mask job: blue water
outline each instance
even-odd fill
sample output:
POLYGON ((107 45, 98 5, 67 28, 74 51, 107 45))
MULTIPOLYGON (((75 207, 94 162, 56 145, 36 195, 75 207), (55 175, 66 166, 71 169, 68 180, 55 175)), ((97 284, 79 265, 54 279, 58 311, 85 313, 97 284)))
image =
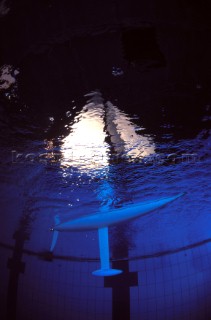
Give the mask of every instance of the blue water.
POLYGON ((205 298, 210 292, 210 262, 209 258, 211 235, 211 192, 210 109, 205 106, 199 114, 196 122, 192 120, 190 111, 173 118, 171 109, 164 111, 162 106, 156 111, 160 118, 151 113, 152 126, 147 127, 148 112, 139 110, 136 114, 128 109, 124 109, 115 101, 107 102, 99 92, 84 97, 84 103, 71 103, 61 111, 61 116, 55 116, 53 111, 39 114, 35 109, 3 106, 1 112, 2 129, 1 142, 1 170, 0 174, 1 194, 0 234, 2 281, 1 287, 3 314, 6 314, 6 304, 13 305, 11 297, 15 291, 14 286, 9 290, 9 282, 20 268, 18 263, 11 268, 8 263, 13 251, 23 255, 21 259, 25 264, 25 272, 19 274, 16 312, 17 319, 65 318, 85 319, 89 314, 89 318, 111 319, 115 305, 119 300, 130 306, 131 319, 207 319, 209 312, 209 302, 205 298), (100 267, 97 231, 60 233, 52 255, 48 256, 53 236, 50 229, 54 224, 56 215, 62 221, 104 210, 175 195, 184 192, 184 196, 160 209, 139 218, 109 228, 110 256, 114 268, 123 269, 122 292, 121 298, 114 295, 116 286, 108 283, 102 278, 93 276, 92 272, 100 267), (123 283, 130 283, 130 276, 133 271, 137 276, 136 285, 130 287, 128 295, 123 283), (19 248, 14 236, 17 230, 24 239, 23 247, 19 248), (199 315, 197 309, 197 305, 202 307, 199 315))
MULTIPOLYGON (((160 132, 151 134, 142 126, 141 115, 128 114, 117 105, 115 111, 109 111, 104 101, 90 95, 92 106, 80 105, 75 107, 71 120, 69 110, 63 111, 64 119, 55 119, 50 115, 46 115, 40 125, 39 117, 31 118, 28 109, 10 114, 2 113, 2 121, 13 125, 3 127, 4 135, 1 139, 1 195, 1 205, 2 211, 0 224, 2 228, 0 238, 1 243, 10 243, 12 234, 18 226, 24 214, 28 217, 27 227, 31 237, 26 246, 37 253, 50 248, 51 236, 49 229, 54 223, 54 215, 59 214, 61 220, 65 221, 72 217, 91 214, 104 206, 111 208, 172 195, 182 192, 187 192, 181 199, 155 212, 131 222, 126 223, 126 232, 118 233, 119 241, 129 243, 129 254, 131 258, 144 254, 151 254, 165 250, 172 250, 210 238, 211 177, 210 144, 210 129, 208 129, 209 119, 205 118, 210 112, 205 109, 201 121, 201 128, 194 137, 182 138, 182 132, 186 130, 180 126, 180 138, 176 136, 176 124, 163 121, 160 125, 160 132), (90 140, 84 141, 89 129, 85 122, 83 130, 80 134, 78 124, 94 118, 101 124, 90 140), (131 138, 126 134, 129 126, 137 136, 131 138), (65 145, 64 139, 69 136, 76 144, 65 145), (81 134, 81 145, 76 151, 77 137, 81 134), (64 158, 70 156, 70 151, 74 154, 69 163, 64 158), (97 131, 102 137, 96 142, 95 136, 97 131), (105 143, 105 137, 111 140, 105 143), (94 148, 94 155, 89 153, 94 148), (94 165, 89 163, 94 158, 94 165), (101 125, 105 122, 107 128, 101 125)), ((60 237, 56 251, 66 255, 85 256, 89 258, 98 258, 95 245, 92 251, 91 243, 98 241, 95 232, 88 232, 83 234, 64 234, 60 237), (76 236, 78 246, 71 246, 67 244, 75 241, 76 236)), ((116 228, 111 228, 111 243, 117 241, 116 228)))

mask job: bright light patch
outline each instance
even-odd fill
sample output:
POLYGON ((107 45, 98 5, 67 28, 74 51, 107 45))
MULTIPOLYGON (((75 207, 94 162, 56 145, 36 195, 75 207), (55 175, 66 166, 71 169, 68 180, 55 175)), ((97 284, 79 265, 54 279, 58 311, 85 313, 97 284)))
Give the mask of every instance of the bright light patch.
POLYGON ((141 132, 141 129, 131 121, 131 118, 121 111, 110 102, 104 104, 99 93, 93 93, 87 96, 92 95, 92 99, 85 105, 80 113, 75 119, 74 124, 69 127, 71 131, 69 135, 61 140, 62 144, 61 149, 62 156, 61 161, 61 166, 66 167, 73 166, 85 171, 108 168, 113 156, 130 160, 141 159, 155 153, 155 145, 150 137, 138 134, 137 131, 141 132))
POLYGON ((109 145, 105 141, 106 134, 104 130, 104 126, 105 126, 103 118, 104 116, 104 106, 100 104, 89 103, 89 104, 85 106, 80 114, 71 128, 71 133, 61 141, 63 142, 61 149, 63 157, 61 163, 64 166, 75 166, 81 169, 97 169, 102 168, 108 165, 108 154, 107 156, 109 145))

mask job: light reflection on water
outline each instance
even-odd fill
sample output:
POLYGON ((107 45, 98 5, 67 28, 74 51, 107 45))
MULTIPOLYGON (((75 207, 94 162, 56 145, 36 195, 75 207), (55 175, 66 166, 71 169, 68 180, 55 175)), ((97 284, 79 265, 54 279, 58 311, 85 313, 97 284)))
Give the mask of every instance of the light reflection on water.
POLYGON ((66 167, 76 167, 81 171, 85 171, 102 169, 109 166, 110 162, 115 158, 123 158, 128 160, 141 159, 155 153, 155 147, 151 138, 137 133, 141 131, 141 128, 134 124, 129 117, 110 102, 104 104, 100 92, 94 92, 87 95, 91 98, 76 117, 73 124, 69 126, 70 133, 65 138, 61 139, 61 145, 60 150, 62 155, 61 160, 61 166, 66 167))
MULTIPOLYGON (((118 226, 111 230, 113 241, 124 241, 131 249, 131 255, 155 252, 164 249, 171 249, 187 243, 191 243, 193 238, 197 241, 210 237, 210 227, 209 210, 211 206, 210 171, 210 131, 206 128, 201 130, 197 136, 191 139, 185 139, 175 140, 174 135, 174 126, 162 125, 164 132, 160 138, 145 133, 140 120, 134 119, 109 102, 104 102, 100 92, 95 92, 85 96, 88 100, 81 110, 77 112, 72 120, 64 124, 67 131, 65 135, 60 135, 60 128, 48 142, 43 144, 46 128, 42 129, 44 133, 42 139, 21 135, 11 132, 8 138, 9 143, 2 146, 2 154, 7 154, 7 157, 2 157, 3 164, 1 173, 2 195, 1 205, 5 213, 1 217, 2 223, 5 227, 1 235, 1 240, 10 242, 14 231, 17 227, 23 211, 28 213, 33 217, 31 230, 32 234, 28 246, 36 251, 49 247, 51 235, 48 231, 53 222, 54 215, 59 213, 63 220, 71 216, 84 215, 109 206, 117 207, 130 203, 157 198, 185 191, 187 195, 179 201, 157 213, 149 215, 127 224, 127 228, 118 226), (28 161, 11 164, 10 152, 15 146, 16 150, 25 153, 33 151, 45 152, 45 161, 28 161), (185 158, 181 159, 181 155, 186 153, 199 155, 195 158, 185 158), (167 154, 176 154, 173 158, 167 158, 167 154), (21 141, 21 150, 18 150, 18 141, 21 141), (123 228, 123 232, 114 231, 123 228), (168 139, 165 138, 168 131, 168 139)), ((99 254, 96 250, 88 250, 89 234, 81 234, 80 239, 87 237, 87 244, 78 242, 77 250, 65 246, 65 240, 70 239, 74 241, 76 235, 69 234, 60 238, 58 250, 62 250, 66 254, 73 253, 78 256, 88 252, 91 257, 99 254)), ((24 122, 22 129, 23 133, 26 127, 24 122)), ((21 130, 21 121, 17 127, 21 130)), ((90 239, 94 237, 91 232, 90 239)))
POLYGON ((81 170, 99 169, 108 166, 108 151, 109 145, 105 142, 106 134, 104 128, 104 118, 105 114, 104 107, 103 103, 89 102, 84 106, 82 110, 77 116, 73 124, 70 128, 69 127, 70 131, 69 135, 62 139, 61 152, 62 153, 61 166, 73 166, 81 170))

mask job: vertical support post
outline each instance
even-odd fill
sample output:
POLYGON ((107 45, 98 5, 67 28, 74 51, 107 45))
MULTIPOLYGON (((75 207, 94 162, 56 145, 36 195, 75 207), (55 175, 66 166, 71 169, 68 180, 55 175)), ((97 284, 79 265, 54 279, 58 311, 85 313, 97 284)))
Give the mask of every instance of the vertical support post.
POLYGON ((99 237, 99 245, 100 253, 101 265, 101 269, 105 269, 105 270, 110 268, 109 255, 109 248, 108 231, 108 227, 106 227, 98 229, 99 237))
POLYGON ((122 270, 115 269, 111 269, 110 267, 109 254, 109 248, 108 231, 108 227, 98 228, 99 243, 100 255, 101 265, 101 269, 92 272, 93 275, 100 276, 113 276, 122 273, 122 270))

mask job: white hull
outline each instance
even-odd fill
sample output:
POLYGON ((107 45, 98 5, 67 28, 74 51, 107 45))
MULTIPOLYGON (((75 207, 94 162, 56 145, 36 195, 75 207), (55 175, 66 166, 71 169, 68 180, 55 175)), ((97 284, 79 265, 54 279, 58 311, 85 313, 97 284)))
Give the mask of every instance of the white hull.
POLYGON ((124 221, 134 219, 140 216, 157 209, 182 196, 184 194, 178 194, 178 195, 149 202, 145 202, 134 205, 127 205, 126 207, 118 209, 114 209, 97 213, 67 221, 67 222, 59 224, 54 227, 54 230, 61 231, 77 231, 90 230, 107 227, 124 221))

